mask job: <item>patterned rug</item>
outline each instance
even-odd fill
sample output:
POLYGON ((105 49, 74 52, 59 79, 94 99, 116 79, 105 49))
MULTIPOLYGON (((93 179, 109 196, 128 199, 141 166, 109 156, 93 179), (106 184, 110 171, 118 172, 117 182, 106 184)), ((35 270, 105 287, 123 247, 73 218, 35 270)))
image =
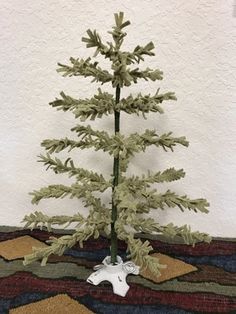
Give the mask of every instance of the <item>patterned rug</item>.
MULTIPOLYGON (((48 264, 42 268, 39 261, 27 266, 22 265, 23 256, 31 252, 31 246, 46 246, 45 242, 51 235, 58 236, 71 232, 62 230, 55 230, 51 232, 36 230, 32 231, 11 227, 0 227, 0 314, 37 314, 41 313, 60 314, 68 313, 73 314, 97 313, 108 314, 114 313, 129 314, 174 313, 178 314, 195 313, 236 313, 236 239, 223 239, 215 238, 210 245, 202 243, 197 244, 195 248, 183 244, 165 242, 159 237, 148 237, 155 250, 153 255, 159 258, 167 267, 159 278, 152 277, 148 271, 143 272, 138 276, 129 276, 127 280, 130 288, 125 298, 113 294, 111 284, 104 282, 98 286, 87 284, 86 279, 92 271, 93 266, 100 263, 105 256, 109 255, 109 241, 105 238, 87 241, 81 250, 77 244, 71 249, 67 250, 63 256, 50 256, 48 264)), ((124 258, 126 245, 119 241, 119 255, 124 258)))

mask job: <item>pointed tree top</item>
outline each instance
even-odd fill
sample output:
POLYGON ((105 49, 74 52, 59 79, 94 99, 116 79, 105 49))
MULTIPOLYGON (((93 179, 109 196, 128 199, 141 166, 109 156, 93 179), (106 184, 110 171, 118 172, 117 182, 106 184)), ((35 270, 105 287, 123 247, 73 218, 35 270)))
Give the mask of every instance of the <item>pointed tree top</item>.
POLYGON ((122 31, 123 28, 131 24, 129 20, 125 21, 124 20, 124 12, 114 13, 115 21, 116 25, 112 27, 114 31, 110 31, 107 33, 111 34, 116 45, 116 48, 119 49, 123 42, 123 38, 127 35, 127 33, 122 31))

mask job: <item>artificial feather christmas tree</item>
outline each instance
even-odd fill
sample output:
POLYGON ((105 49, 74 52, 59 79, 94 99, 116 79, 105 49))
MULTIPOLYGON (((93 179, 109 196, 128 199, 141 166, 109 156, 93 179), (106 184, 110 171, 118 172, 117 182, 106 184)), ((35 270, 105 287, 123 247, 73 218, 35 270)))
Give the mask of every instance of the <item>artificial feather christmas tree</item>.
MULTIPOLYGON (((115 14, 115 25, 110 32, 114 42, 103 43, 99 34, 95 31, 87 30, 87 37, 81 38, 88 48, 96 48, 95 57, 99 54, 108 59, 111 63, 112 73, 98 66, 98 62, 93 62, 91 58, 83 59, 70 58, 71 65, 58 64, 58 71, 65 76, 75 76, 92 77, 92 82, 98 82, 102 84, 111 84, 114 89, 114 95, 99 89, 97 94, 90 99, 75 99, 61 91, 61 97, 49 104, 59 110, 70 111, 81 120, 101 118, 105 115, 114 115, 114 135, 104 131, 94 131, 90 125, 77 125, 70 130, 77 133, 79 140, 75 141, 68 138, 45 140, 41 144, 47 151, 46 155, 40 155, 40 162, 58 174, 65 173, 75 178, 75 183, 70 186, 66 186, 61 184, 48 186, 32 192, 33 197, 32 204, 38 204, 42 199, 51 198, 62 198, 66 196, 82 199, 84 206, 90 208, 88 216, 84 218, 79 212, 72 216, 54 216, 50 217, 38 211, 24 217, 25 228, 47 227, 50 232, 52 225, 69 225, 73 222, 77 224, 73 234, 59 237, 52 237, 46 242, 50 244, 47 248, 34 248, 33 253, 25 256, 24 265, 29 264, 37 260, 41 260, 41 266, 45 265, 49 256, 53 254, 62 255, 66 249, 73 247, 78 241, 82 248, 83 242, 92 237, 96 239, 101 233, 111 238, 110 256, 104 259, 104 265, 96 268, 96 276, 102 268, 116 266, 123 262, 117 254, 117 239, 124 240, 127 244, 128 259, 134 261, 123 264, 126 273, 138 273, 139 267, 144 268, 148 267, 154 275, 159 275, 163 265, 159 264, 157 259, 148 254, 153 250, 148 240, 143 241, 134 235, 140 232, 145 233, 157 233, 169 238, 182 237, 187 244, 194 244, 200 241, 210 242, 210 238, 206 233, 194 232, 186 225, 179 227, 171 223, 163 227, 152 218, 141 215, 149 213, 150 209, 164 209, 168 207, 178 207, 181 211, 185 209, 207 213, 209 204, 205 199, 189 199, 186 195, 180 196, 169 190, 164 193, 157 193, 156 189, 151 189, 152 184, 177 180, 186 176, 182 168, 178 170, 171 168, 153 173, 149 170, 147 175, 138 176, 134 175, 129 177, 125 175, 129 162, 134 154, 145 150, 151 145, 172 151, 177 144, 188 147, 188 142, 185 137, 174 137, 171 132, 159 135, 153 130, 146 129, 142 134, 134 133, 126 136, 120 132, 120 113, 143 115, 153 112, 162 114, 163 110, 160 105, 163 101, 176 100, 174 92, 159 93, 159 88, 153 96, 139 94, 135 97, 131 95, 126 98, 121 98, 121 89, 137 82, 141 79, 154 81, 163 79, 163 71, 147 68, 143 70, 138 67, 131 66, 144 60, 144 56, 153 56, 154 43, 150 42, 144 47, 138 45, 130 52, 120 50, 126 34, 123 29, 131 23, 124 20, 124 13, 115 14), (83 149, 91 148, 109 153, 114 158, 113 169, 110 180, 100 174, 77 167, 71 158, 62 161, 51 154, 67 149, 71 150, 77 148, 83 149), (101 199, 94 196, 93 192, 105 192, 108 188, 111 192, 111 208, 102 203, 101 199)), ((113 291, 124 296, 128 289, 122 292, 113 291)), ((97 285, 101 280, 96 283, 92 280, 87 281, 97 285)))

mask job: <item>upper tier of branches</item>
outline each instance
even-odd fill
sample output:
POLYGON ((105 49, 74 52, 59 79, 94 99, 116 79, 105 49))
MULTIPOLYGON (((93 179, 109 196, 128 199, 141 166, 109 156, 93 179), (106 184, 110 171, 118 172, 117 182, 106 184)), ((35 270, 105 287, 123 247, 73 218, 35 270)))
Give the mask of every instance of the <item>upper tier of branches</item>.
POLYGON ((155 55, 153 51, 154 47, 153 42, 150 42, 144 46, 139 45, 134 48, 132 52, 124 51, 120 51, 120 48, 123 42, 124 38, 127 34, 123 30, 126 26, 130 25, 130 21, 124 21, 124 15, 121 11, 121 13, 115 15, 115 20, 116 24, 113 28, 113 31, 107 32, 112 35, 114 43, 110 42, 104 44, 100 36, 96 30, 93 31, 89 29, 87 31, 87 37, 82 37, 82 41, 86 43, 86 48, 96 48, 94 56, 95 58, 99 53, 107 58, 109 58, 112 62, 116 62, 118 58, 125 57, 127 66, 134 63, 139 63, 140 61, 144 61, 144 55, 153 56, 155 55))
POLYGON ((59 69, 58 67, 57 71, 63 73, 63 76, 76 76, 93 77, 92 82, 99 82, 102 84, 109 82, 112 82, 112 87, 118 87, 129 86, 133 83, 137 83, 139 79, 149 80, 154 81, 163 79, 163 72, 157 69, 153 70, 147 67, 146 69, 142 70, 138 68, 130 69, 132 68, 127 67, 126 59, 126 55, 121 55, 117 58, 117 62, 112 64, 113 74, 109 73, 109 72, 98 67, 98 62, 91 63, 91 58, 84 59, 80 59, 70 58, 71 65, 66 65, 58 63, 59 69))
POLYGON ((80 118, 81 121, 84 121, 89 118, 93 121, 96 117, 100 118, 104 115, 112 114, 114 111, 122 111, 130 114, 134 113, 139 115, 140 111, 145 119, 146 118, 145 114, 151 112, 159 112, 161 115, 164 111, 160 105, 163 101, 172 100, 176 100, 176 95, 172 92, 168 92, 163 94, 159 94, 159 88, 157 91, 152 97, 150 94, 143 96, 140 92, 137 97, 130 95, 126 98, 122 98, 119 103, 116 104, 113 95, 106 92, 102 92, 99 87, 98 93, 89 99, 76 99, 71 97, 67 95, 63 92, 61 92, 61 99, 57 99, 49 104, 52 106, 57 108, 57 110, 72 111, 76 118, 80 118))
POLYGON ((63 76, 78 76, 91 77, 93 78, 92 82, 99 82, 103 84, 111 81, 113 87, 118 87, 129 86, 133 83, 137 83, 139 79, 149 80, 154 81, 163 79, 163 72, 158 69, 153 70, 147 67, 146 69, 141 69, 137 67, 131 68, 130 65, 144 60, 144 55, 154 56, 153 50, 154 46, 153 42, 149 42, 144 46, 137 46, 130 52, 120 50, 120 48, 126 35, 126 33, 122 30, 131 23, 128 21, 124 21, 124 17, 123 13, 115 15, 116 24, 111 32, 109 32, 113 38, 113 43, 111 42, 103 43, 101 37, 96 31, 87 30, 88 37, 83 37, 82 41, 86 43, 87 48, 91 47, 96 48, 94 56, 95 58, 99 53, 110 60, 113 73, 107 71, 102 69, 98 66, 98 62, 92 62, 90 57, 85 60, 77 58, 70 58, 71 65, 67 65, 58 63, 59 67, 57 71, 63 73, 63 76))

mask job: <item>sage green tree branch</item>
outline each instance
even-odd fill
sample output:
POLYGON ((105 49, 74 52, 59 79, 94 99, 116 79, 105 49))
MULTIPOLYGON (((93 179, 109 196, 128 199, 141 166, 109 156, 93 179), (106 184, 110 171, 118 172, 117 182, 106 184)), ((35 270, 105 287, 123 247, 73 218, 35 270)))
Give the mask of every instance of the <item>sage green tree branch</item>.
POLYGON ((70 151, 75 148, 85 148, 87 147, 86 143, 77 141, 71 140, 66 137, 67 138, 61 139, 48 139, 44 140, 41 144, 41 146, 45 148, 50 154, 56 152, 54 153, 58 153, 63 150, 67 148, 69 148, 69 152, 70 151))
POLYGON ((51 217, 45 214, 44 214, 40 211, 35 211, 35 212, 25 216, 22 221, 26 223, 23 228, 27 228, 31 227, 31 231, 39 226, 42 231, 43 226, 44 228, 45 226, 50 233, 52 230, 51 226, 54 225, 65 225, 64 228, 66 228, 74 222, 78 222, 75 228, 79 228, 85 221, 85 218, 79 213, 76 214, 72 216, 61 215, 51 216, 51 217))
MULTIPOLYGON (((96 30, 93 31, 89 29, 87 31, 87 36, 89 37, 82 37, 82 42, 85 42, 87 48, 96 48, 96 50, 93 57, 96 57, 99 53, 114 62, 117 60, 117 54, 121 54, 127 57, 127 64, 130 64, 135 62, 138 63, 144 60, 143 56, 146 55, 152 56, 156 55, 151 51, 155 48, 153 42, 150 42, 143 47, 144 46, 136 46, 134 50, 132 52, 122 51, 121 51, 110 42, 109 43, 108 41, 106 46, 102 41, 101 37, 97 32, 96 30)), ((121 28, 117 31, 120 32, 121 28)), ((117 30, 117 26, 120 28, 117 24, 116 27, 117 30)), ((127 23, 126 26, 128 25, 127 23)))
POLYGON ((182 212, 185 209, 193 210, 195 212, 200 211, 204 213, 208 213, 208 209, 209 203, 204 199, 189 199, 186 195, 180 196, 175 193, 168 190, 164 193, 156 193, 156 189, 148 190, 142 187, 134 189, 130 188, 130 185, 125 182, 119 184, 114 191, 114 199, 117 203, 117 207, 120 209, 126 208, 128 212, 134 210, 140 213, 139 208, 143 212, 147 212, 146 210, 147 208, 160 209, 164 210, 166 206, 167 207, 173 208, 177 206, 182 212))
POLYGON ((59 67, 56 72, 63 73, 64 78, 66 76, 79 76, 90 77, 92 76, 93 78, 92 82, 99 82, 102 84, 109 82, 113 80, 113 76, 107 70, 103 70, 99 67, 98 66, 98 62, 94 62, 94 63, 90 62, 92 58, 87 58, 86 60, 82 59, 76 59, 71 57, 70 60, 72 66, 66 65, 59 63, 58 64, 59 67))
POLYGON ((201 233, 198 231, 191 231, 191 226, 186 225, 186 224, 182 226, 175 226, 172 222, 167 225, 163 226, 157 223, 156 223, 154 219, 149 217, 149 218, 138 217, 136 216, 131 223, 131 225, 134 229, 137 232, 141 232, 150 234, 153 233, 157 233, 162 235, 167 239, 175 239, 179 237, 179 238, 183 239, 184 243, 190 245, 194 246, 198 242, 205 242, 209 243, 211 241, 211 237, 207 234, 205 233, 201 233))
POLYGON ((144 243, 139 239, 135 239, 133 234, 129 232, 126 230, 124 225, 121 224, 119 220, 117 220, 116 225, 116 231, 119 239, 125 241, 127 244, 127 251, 130 254, 126 257, 129 258, 136 264, 140 266, 142 270, 144 270, 148 268, 153 274, 153 275, 160 276, 161 270, 161 269, 166 268, 166 265, 163 265, 159 263, 158 259, 153 257, 148 254, 152 251, 153 251, 153 247, 151 246, 149 241, 147 239, 144 243))
POLYGON ((113 113, 114 104, 114 100, 112 95, 106 92, 102 92, 100 88, 98 90, 98 94, 90 99, 80 99, 78 100, 67 95, 63 92, 60 93, 62 99, 57 99, 49 104, 52 106, 57 108, 57 110, 72 111, 76 118, 80 118, 81 121, 85 121, 86 119, 90 118, 90 120, 94 120, 96 118, 100 118, 104 115, 107 115, 113 113))
POLYGON ((105 58, 109 58, 111 60, 114 55, 115 55, 115 51, 114 47, 112 43, 108 43, 108 45, 105 45, 102 41, 101 37, 97 32, 96 30, 93 31, 89 29, 88 28, 87 33, 88 37, 82 37, 82 42, 84 42, 86 43, 86 47, 89 48, 93 47, 97 48, 93 56, 94 57, 96 57, 100 52, 100 54, 105 56, 105 58))
POLYGON ((76 183, 71 185, 72 186, 67 186, 59 184, 60 185, 50 185, 46 187, 41 188, 40 190, 35 190, 29 194, 33 196, 32 200, 32 204, 38 204, 42 199, 53 198, 63 198, 70 195, 70 198, 81 198, 86 197, 86 193, 89 191, 95 191, 104 192, 107 188, 111 187, 111 183, 106 183, 102 184, 99 182, 94 182, 87 184, 89 183, 84 182, 83 184, 76 183))
POLYGON ((95 220, 93 216, 89 215, 84 221, 84 225, 81 225, 79 229, 75 231, 73 235, 68 235, 62 236, 58 238, 54 237, 50 237, 46 242, 50 244, 50 246, 43 248, 33 248, 33 253, 25 256, 24 259, 23 264, 26 265, 38 260, 41 260, 41 266, 45 266, 49 256, 52 254, 56 254, 60 256, 64 253, 66 249, 73 247, 78 241, 81 247, 83 247, 83 242, 87 240, 92 236, 96 239, 98 238, 101 231, 107 226, 110 221, 108 222, 102 218, 102 221, 95 220))
POLYGON ((106 181, 102 174, 99 174, 95 172, 86 170, 82 168, 75 167, 75 166, 71 158, 67 158, 64 163, 58 158, 56 156, 54 159, 49 155, 51 154, 47 153, 46 156, 42 155, 42 154, 37 157, 41 158, 37 161, 44 163, 45 166, 47 166, 47 171, 50 167, 56 174, 61 173, 68 173, 69 177, 76 176, 77 181, 89 183, 96 182, 101 184, 102 185, 109 185, 109 182, 106 181))
POLYGON ((164 113, 163 109, 161 108, 159 104, 166 100, 176 100, 174 93, 170 92, 163 94, 158 94, 159 90, 158 90, 154 96, 146 95, 144 96, 140 93, 136 98, 131 95, 126 98, 121 99, 121 101, 116 105, 116 109, 121 110, 129 114, 136 113, 138 116, 140 111, 145 119, 146 119, 145 113, 154 112, 159 112, 160 114, 164 113))
POLYGON ((159 171, 153 174, 152 175, 150 171, 149 170, 148 175, 142 175, 141 177, 137 176, 127 177, 123 176, 121 179, 121 183, 125 182, 126 186, 130 188, 128 189, 132 191, 140 190, 139 191, 146 187, 150 187, 150 184, 157 183, 169 182, 181 179, 185 176, 185 172, 181 169, 177 170, 173 168, 168 168, 170 169, 167 169, 162 172, 159 171))
POLYGON ((132 219, 127 220, 126 215, 124 211, 119 214, 119 217, 116 223, 116 228, 119 239, 124 240, 127 244, 127 251, 130 253, 127 258, 130 258, 138 265, 144 270, 147 268, 155 275, 159 276, 161 272, 161 269, 167 267, 159 263, 156 257, 155 258, 149 255, 153 250, 152 246, 151 246, 149 241, 142 242, 140 239, 134 238, 134 232, 129 231, 131 226, 136 232, 145 232, 150 233, 157 232, 168 238, 174 238, 179 237, 184 240, 185 243, 195 245, 195 243, 204 241, 208 243, 211 241, 211 237, 204 233, 201 233, 197 231, 193 232, 191 231, 191 227, 186 225, 179 227, 173 225, 172 223, 165 226, 162 226, 157 223, 151 218, 144 218, 133 215, 132 219))
POLYGON ((180 137, 175 137, 171 136, 172 132, 167 133, 160 136, 153 130, 147 130, 142 134, 134 133, 127 137, 118 133, 112 136, 110 136, 107 132, 103 131, 95 131, 89 126, 77 126, 71 129, 77 132, 78 136, 82 136, 82 141, 77 141, 71 140, 67 138, 61 139, 45 140, 40 144, 50 153, 56 152, 57 153, 69 147, 69 151, 75 148, 79 148, 83 149, 92 147, 96 150, 102 150, 114 156, 120 154, 121 158, 128 158, 138 152, 143 151, 149 146, 154 145, 157 147, 162 147, 166 152, 169 148, 172 152, 174 147, 178 144, 188 147, 189 143, 184 136, 180 137))
POLYGON ((169 191, 171 190, 167 190, 167 192, 163 193, 156 194, 156 190, 154 190, 150 192, 143 192, 142 194, 146 199, 147 204, 151 208, 159 208, 164 209, 165 206, 171 207, 175 207, 177 206, 182 212, 185 209, 193 210, 195 212, 199 211, 204 213, 208 213, 210 211, 206 208, 210 205, 209 204, 206 199, 201 198, 197 199, 189 199, 186 195, 180 196, 179 196, 174 192, 169 191))

